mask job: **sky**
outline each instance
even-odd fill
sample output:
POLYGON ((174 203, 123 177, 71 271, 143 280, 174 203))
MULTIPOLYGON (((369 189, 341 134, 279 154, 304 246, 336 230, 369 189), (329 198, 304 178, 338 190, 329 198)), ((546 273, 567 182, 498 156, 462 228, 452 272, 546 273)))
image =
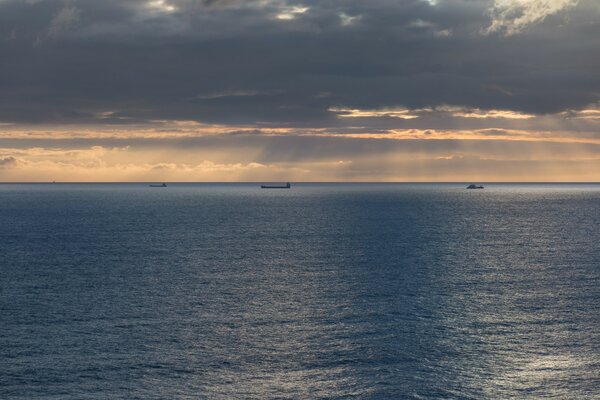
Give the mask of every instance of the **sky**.
POLYGON ((579 181, 600 181, 600 1, 594 0, 30 0, 0 0, 0 181, 579 181))

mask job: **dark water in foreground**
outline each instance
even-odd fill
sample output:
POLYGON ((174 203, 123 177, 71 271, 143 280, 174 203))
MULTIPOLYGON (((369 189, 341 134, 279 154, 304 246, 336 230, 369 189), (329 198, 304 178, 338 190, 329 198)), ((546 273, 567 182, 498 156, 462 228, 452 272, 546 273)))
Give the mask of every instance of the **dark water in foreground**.
POLYGON ((150 188, 144 184, 18 185, 0 184, 0 398, 5 399, 225 399, 312 398, 519 399, 591 399, 600 397, 600 185, 488 185, 484 191, 464 190, 465 185, 303 184, 288 190, 259 190, 256 184, 171 185, 167 188, 150 188))

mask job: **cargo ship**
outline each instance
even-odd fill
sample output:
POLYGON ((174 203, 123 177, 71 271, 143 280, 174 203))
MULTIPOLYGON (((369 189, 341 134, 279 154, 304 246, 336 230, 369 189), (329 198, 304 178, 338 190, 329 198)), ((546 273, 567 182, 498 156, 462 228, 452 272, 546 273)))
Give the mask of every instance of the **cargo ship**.
POLYGON ((261 188, 264 189, 290 189, 291 187, 291 186, 290 182, 286 182, 286 184, 284 185, 261 185, 261 188))

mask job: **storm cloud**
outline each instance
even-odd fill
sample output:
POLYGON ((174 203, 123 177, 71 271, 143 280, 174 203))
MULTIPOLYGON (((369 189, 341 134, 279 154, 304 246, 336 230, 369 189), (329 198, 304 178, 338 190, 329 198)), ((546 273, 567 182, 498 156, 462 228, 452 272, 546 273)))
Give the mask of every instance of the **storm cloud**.
POLYGON ((446 105, 542 114, 581 109, 600 100, 600 82, 598 78, 600 27, 597 1, 592 0, 543 2, 534 0, 504 1, 440 0, 366 1, 218 0, 126 0, 122 1, 60 0, 23 1, 1 0, 0 5, 0 121, 24 123, 127 123, 158 120, 191 120, 211 123, 310 126, 340 125, 333 108, 376 109, 395 106, 416 109, 446 105))

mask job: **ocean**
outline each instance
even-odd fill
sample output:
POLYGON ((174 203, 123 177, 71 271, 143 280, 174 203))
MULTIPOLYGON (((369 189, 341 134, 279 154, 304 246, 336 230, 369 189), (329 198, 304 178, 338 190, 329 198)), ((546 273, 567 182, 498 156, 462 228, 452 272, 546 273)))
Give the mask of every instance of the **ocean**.
POLYGON ((0 184, 0 399, 595 399, 600 398, 600 184, 486 184, 485 190, 465 190, 466 184, 294 184, 290 190, 261 190, 258 184, 170 184, 164 189, 141 184, 0 184))

